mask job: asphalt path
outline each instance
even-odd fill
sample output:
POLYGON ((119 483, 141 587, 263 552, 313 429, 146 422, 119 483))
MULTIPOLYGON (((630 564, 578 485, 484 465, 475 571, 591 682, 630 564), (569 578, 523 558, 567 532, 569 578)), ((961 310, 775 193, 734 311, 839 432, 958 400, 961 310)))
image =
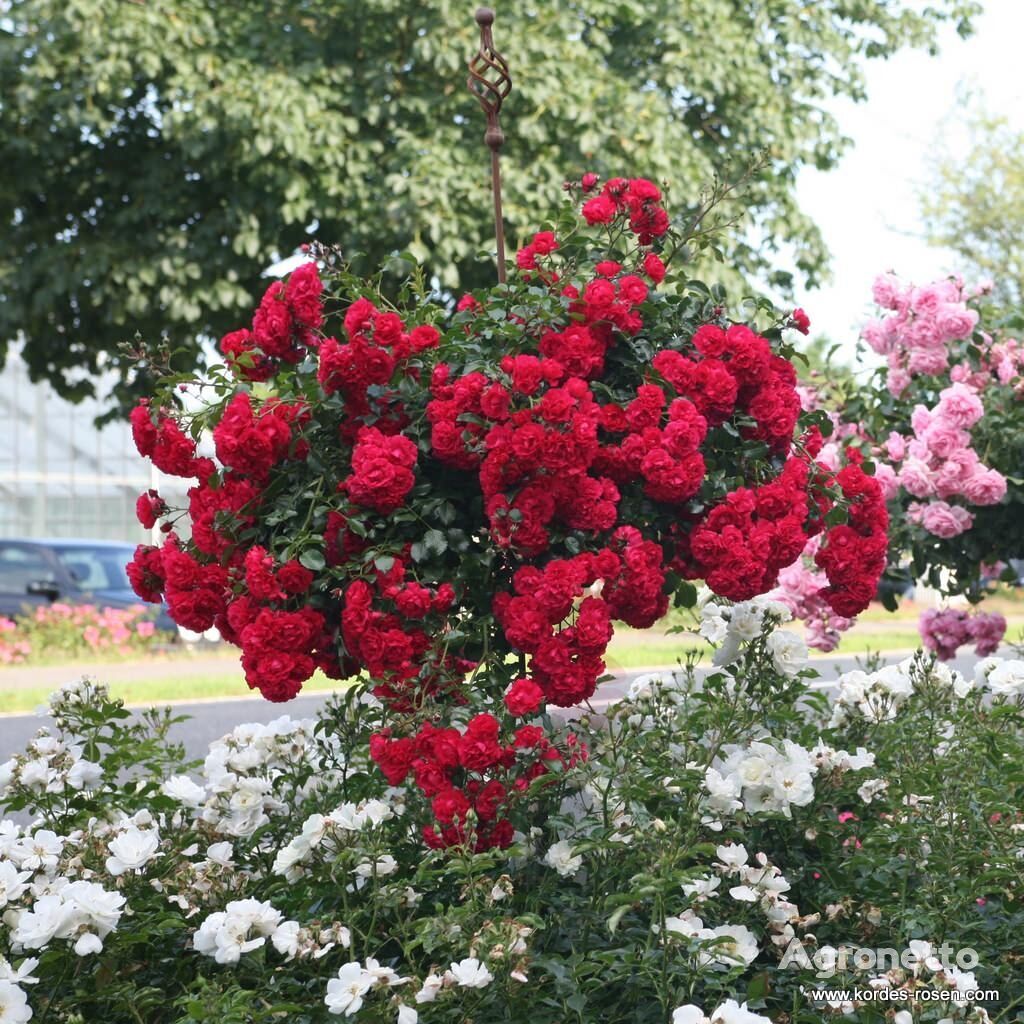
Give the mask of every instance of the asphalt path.
MULTIPOLYGON (((260 698, 233 698, 175 704, 174 709, 177 714, 187 716, 187 720, 172 727, 171 738, 184 744, 189 758, 203 758, 212 742, 218 739, 243 722, 267 723, 285 714, 298 718, 314 717, 330 697, 330 693, 319 693, 299 697, 285 704, 272 704, 260 698)), ((0 715, 0 762, 25 749, 26 744, 40 728, 50 723, 48 716, 32 714, 0 715)), ((654 669, 616 673, 615 679, 602 685, 590 703, 598 710, 622 697, 633 679, 654 669)), ((810 663, 821 674, 822 682, 834 680, 843 673, 858 667, 857 657, 849 655, 814 658, 810 663)), ((976 656, 963 654, 949 665, 968 675, 973 674, 976 656)), ((897 653, 887 656, 886 662, 897 662, 907 655, 897 653)))

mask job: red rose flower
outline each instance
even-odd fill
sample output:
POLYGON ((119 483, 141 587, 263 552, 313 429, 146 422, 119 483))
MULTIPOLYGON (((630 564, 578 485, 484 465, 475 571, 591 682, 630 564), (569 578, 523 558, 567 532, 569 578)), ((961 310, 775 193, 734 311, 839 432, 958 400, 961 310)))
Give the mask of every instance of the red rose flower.
POLYGON ((529 678, 520 678, 514 682, 504 696, 504 702, 510 713, 517 717, 523 717, 535 713, 541 705, 544 695, 540 687, 529 678))

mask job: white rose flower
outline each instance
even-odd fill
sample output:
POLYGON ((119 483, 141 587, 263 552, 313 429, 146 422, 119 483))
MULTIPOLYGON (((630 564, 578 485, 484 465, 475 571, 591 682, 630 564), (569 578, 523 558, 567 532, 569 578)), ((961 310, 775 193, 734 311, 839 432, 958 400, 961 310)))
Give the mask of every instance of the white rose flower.
POLYGON ((367 823, 371 826, 375 827, 395 817, 395 810, 392 805, 384 801, 376 799, 368 799, 361 806, 361 810, 367 823))
POLYGON ((703 929, 703 921, 694 914, 692 910, 687 910, 682 916, 665 918, 664 929, 667 933, 680 935, 686 938, 693 938, 699 935, 703 929))
POLYGON ((975 684, 973 680, 966 677, 958 671, 952 672, 952 687, 955 695, 961 699, 965 698, 975 689, 975 684))
POLYGON ((163 794, 189 808, 195 808, 201 805, 206 798, 206 790, 186 775, 174 775, 165 780, 161 786, 161 790, 163 794))
POLYGON ((233 855, 234 851, 234 847, 231 842, 224 841, 209 845, 207 849, 206 856, 209 861, 218 866, 224 868, 232 868, 234 865, 233 855))
POLYGON ((26 789, 41 791, 46 789, 53 778, 48 759, 40 757, 26 762, 21 767, 19 774, 19 781, 26 789))
POLYGON ((771 1024, 770 1018, 756 1014, 748 1010, 746 1002, 739 1004, 731 999, 724 1002, 714 1010, 711 1016, 711 1024, 771 1024))
POLYGON ((24 893, 32 876, 31 871, 20 871, 11 860, 0 860, 0 909, 4 908, 7 904, 16 900, 24 893))
POLYGON ((855 771, 867 768, 873 767, 876 761, 876 755, 862 747, 858 747, 854 755, 847 755, 845 759, 846 763, 845 766, 850 770, 855 771))
POLYGON ((676 1008, 673 1012, 671 1024, 708 1024, 708 1019, 704 1014, 702 1010, 691 1004, 676 1008))
POLYGON ((775 668, 782 675, 793 677, 806 666, 808 657, 807 647, 803 639, 796 633, 786 630, 777 630, 770 634, 767 640, 767 648, 772 657, 775 668))
POLYGON ((543 863, 557 871, 559 875, 566 877, 574 875, 582 866, 582 857, 573 853, 573 848, 569 842, 562 840, 552 845, 546 853, 543 859, 543 863))
POLYGON ((61 895, 66 903, 73 906, 75 915, 102 938, 115 929, 120 921, 126 901, 122 894, 105 890, 100 884, 83 880, 78 880, 69 884, 61 891, 61 895))
POLYGON ((435 1001, 438 995, 444 987, 445 981, 444 976, 436 974, 429 974, 424 980, 421 988, 414 996, 416 1003, 427 1003, 435 1001))
POLYGON ((484 964, 474 957, 464 959, 457 963, 452 963, 449 973, 456 984, 462 987, 475 988, 484 988, 493 980, 493 976, 484 964))
POLYGON ((419 1017, 418 1013, 415 1009, 404 1004, 401 1004, 398 1009, 397 1024, 418 1024, 419 1017))
POLYGON ((1024 660, 1005 660, 990 671, 987 677, 987 685, 994 695, 1010 698, 1024 693, 1024 660))
POLYGON ((814 794, 813 777, 799 765, 787 764, 781 766, 773 772, 772 785, 773 794, 780 804, 780 808, 788 817, 789 805, 798 806, 805 806, 813 800, 814 794))
POLYGON ((39 983, 39 979, 33 976, 32 973, 40 962, 38 958, 26 958, 16 970, 4 957, 0 956, 0 980, 8 981, 17 985, 33 985, 39 983))
POLYGON ((741 640, 734 633, 729 632, 719 646, 712 659, 712 664, 717 667, 727 666, 736 660, 741 650, 742 646, 741 640))
POLYGON ((908 663, 904 662, 897 665, 890 665, 884 667, 873 674, 872 680, 890 695, 897 698, 904 698, 910 696, 913 691, 913 684, 908 669, 908 663))
POLYGON ((10 981, 0 979, 0 1024, 24 1024, 31 1020, 33 1013, 28 1004, 27 997, 20 987, 10 981))
POLYGON ((864 782, 857 790, 858 796, 866 803, 871 803, 874 798, 886 790, 889 784, 885 779, 871 779, 864 782))
POLYGON ((403 984, 410 979, 401 977, 391 968, 382 965, 374 958, 370 957, 365 960, 365 969, 368 974, 372 976, 376 984, 388 986, 390 987, 403 984))
POLYGON ((714 961, 729 966, 739 963, 748 966, 757 956, 759 951, 755 935, 744 925, 723 925, 711 930, 708 936, 720 939, 713 947, 709 947, 709 954, 714 961))
POLYGON ((133 828, 121 833, 108 844, 109 856, 106 861, 106 870, 115 877, 130 871, 139 871, 159 852, 160 839, 158 831, 154 829, 143 831, 133 828))
POLYGON ((995 656, 988 656, 978 661, 975 666, 974 673, 974 681, 978 684, 984 684, 987 680, 989 673, 1003 663, 1003 659, 995 656))
POLYGON ((716 855, 719 861, 728 869, 727 873, 734 873, 748 863, 748 853, 743 843, 717 846, 716 855))
POLYGON ((695 879, 688 883, 684 883, 681 887, 684 893, 696 900, 705 900, 716 895, 716 890, 721 886, 721 879, 716 877, 709 877, 695 879))
POLYGON ((96 954, 102 951, 103 945, 102 940, 96 935, 87 931, 81 935, 74 944, 74 952, 81 957, 96 954))
POLYGON ((398 862, 388 854, 374 860, 364 860, 353 869, 352 873, 356 875, 356 887, 360 889, 374 878, 385 877, 395 873, 398 869, 398 862))
POLYGON ((738 769, 738 774, 743 786, 748 787, 762 786, 770 783, 772 774, 772 765, 768 759, 756 755, 752 755, 744 758, 740 763, 738 769))
POLYGON ((67 784, 70 788, 80 791, 90 790, 96 787, 102 779, 103 772, 100 765, 85 759, 79 759, 71 767, 67 775, 67 784))
POLYGON ((702 612, 702 618, 699 630, 700 635, 713 644, 720 644, 727 635, 729 627, 727 620, 719 614, 720 610, 716 605, 708 604, 702 612))
POLYGON ((673 681, 670 673, 656 673, 645 673, 634 678, 630 684, 627 693, 627 700, 632 701, 651 698, 654 694, 656 688, 671 685, 673 681))
POLYGON ((373 977, 365 971, 359 962, 349 962, 340 968, 336 977, 329 981, 324 1001, 330 1013, 352 1016, 362 1007, 364 995, 368 992, 374 981, 373 977))
POLYGON ((69 909, 60 895, 54 893, 42 896, 35 901, 31 910, 19 912, 11 931, 12 940, 27 949, 43 949, 53 940, 62 929, 69 916, 69 909))
POLYGON ((311 851, 307 842, 301 837, 297 837, 277 853, 272 868, 272 873, 284 876, 290 882, 296 882, 306 874, 304 864, 311 851))
POLYGON ((760 893, 755 889, 746 885, 731 887, 729 893, 732 898, 738 901, 745 902, 756 902, 760 897, 760 893))
POLYGON ((739 800, 742 790, 742 781, 736 773, 725 774, 714 768, 708 768, 705 774, 704 785, 709 795, 707 803, 709 808, 720 813, 727 813, 739 809, 742 805, 739 800))
POLYGON ((298 951, 298 941, 300 926, 297 921, 285 921, 276 928, 271 936, 271 943, 278 952, 290 959, 294 958, 298 951))
POLYGON ((16 766, 16 761, 12 758, 0 764, 0 796, 6 796, 9 790, 14 777, 16 766))
POLYGON ((740 640, 748 642, 753 640, 761 634, 765 609, 755 601, 748 601, 737 604, 730 610, 729 623, 729 632, 740 640))

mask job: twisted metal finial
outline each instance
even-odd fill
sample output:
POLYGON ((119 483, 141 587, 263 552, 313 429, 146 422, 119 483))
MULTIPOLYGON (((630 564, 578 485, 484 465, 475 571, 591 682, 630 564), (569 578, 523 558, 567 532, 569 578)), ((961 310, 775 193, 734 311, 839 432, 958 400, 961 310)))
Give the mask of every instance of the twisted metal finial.
POLYGON ((506 281, 504 229, 501 200, 500 149, 506 139, 500 125, 500 112, 503 101, 510 93, 512 85, 508 62, 494 47, 491 29, 495 16, 492 9, 481 7, 475 12, 475 19, 480 28, 481 43, 478 51, 468 63, 469 74, 467 84, 470 91, 478 100, 487 118, 487 126, 484 137, 485 143, 491 151, 492 190, 494 201, 495 228, 497 247, 498 280, 502 284, 506 281))

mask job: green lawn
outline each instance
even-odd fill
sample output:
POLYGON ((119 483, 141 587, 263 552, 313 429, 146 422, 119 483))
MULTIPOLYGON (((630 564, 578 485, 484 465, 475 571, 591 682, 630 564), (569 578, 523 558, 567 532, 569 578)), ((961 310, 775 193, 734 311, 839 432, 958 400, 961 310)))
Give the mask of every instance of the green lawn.
MULTIPOLYGON (((236 660, 226 651, 223 670, 190 676, 186 670, 178 677, 109 683, 112 693, 129 704, 159 704, 251 695, 236 660)), ((605 659, 610 671, 673 666, 691 650, 698 650, 707 657, 711 649, 691 635, 681 634, 666 635, 663 629, 639 631, 619 626, 605 659)), ((838 654, 862 654, 869 650, 879 652, 913 650, 920 644, 915 627, 916 612, 890 616, 871 609, 859 625, 843 636, 838 654)), ((27 713, 44 703, 55 687, 46 685, 3 689, 3 673, 0 669, 0 713, 27 713)), ((337 682, 318 673, 303 686, 303 692, 323 692, 338 688, 337 682)), ((98 662, 93 670, 98 679, 103 679, 103 666, 98 662)), ((811 658, 822 657, 816 651, 811 658)), ((1012 625, 1009 634, 1016 632, 1012 625)))
MULTIPOLYGON (((128 704, 149 705, 231 697, 245 697, 254 695, 248 688, 240 670, 233 671, 226 668, 223 673, 199 675, 174 679, 158 679, 128 683, 112 683, 108 685, 113 696, 121 698, 128 704)), ((47 686, 24 688, 3 692, 2 687, 2 674, 0 674, 0 713, 26 713, 45 703, 55 687, 47 686)), ((327 692, 346 685, 318 673, 303 685, 303 692, 327 692)), ((97 666, 96 677, 102 682, 102 666, 97 666)))
MULTIPOLYGON (((620 627, 613 638, 606 659, 610 670, 673 665, 684 657, 688 651, 697 650, 710 657, 710 647, 682 634, 665 635, 657 630, 635 631, 620 627)), ((884 652, 916 649, 920 642, 918 634, 914 628, 882 631, 856 630, 844 636, 839 649, 832 654, 862 654, 868 651, 884 652)), ((811 659, 828 656, 812 650, 811 659)))

